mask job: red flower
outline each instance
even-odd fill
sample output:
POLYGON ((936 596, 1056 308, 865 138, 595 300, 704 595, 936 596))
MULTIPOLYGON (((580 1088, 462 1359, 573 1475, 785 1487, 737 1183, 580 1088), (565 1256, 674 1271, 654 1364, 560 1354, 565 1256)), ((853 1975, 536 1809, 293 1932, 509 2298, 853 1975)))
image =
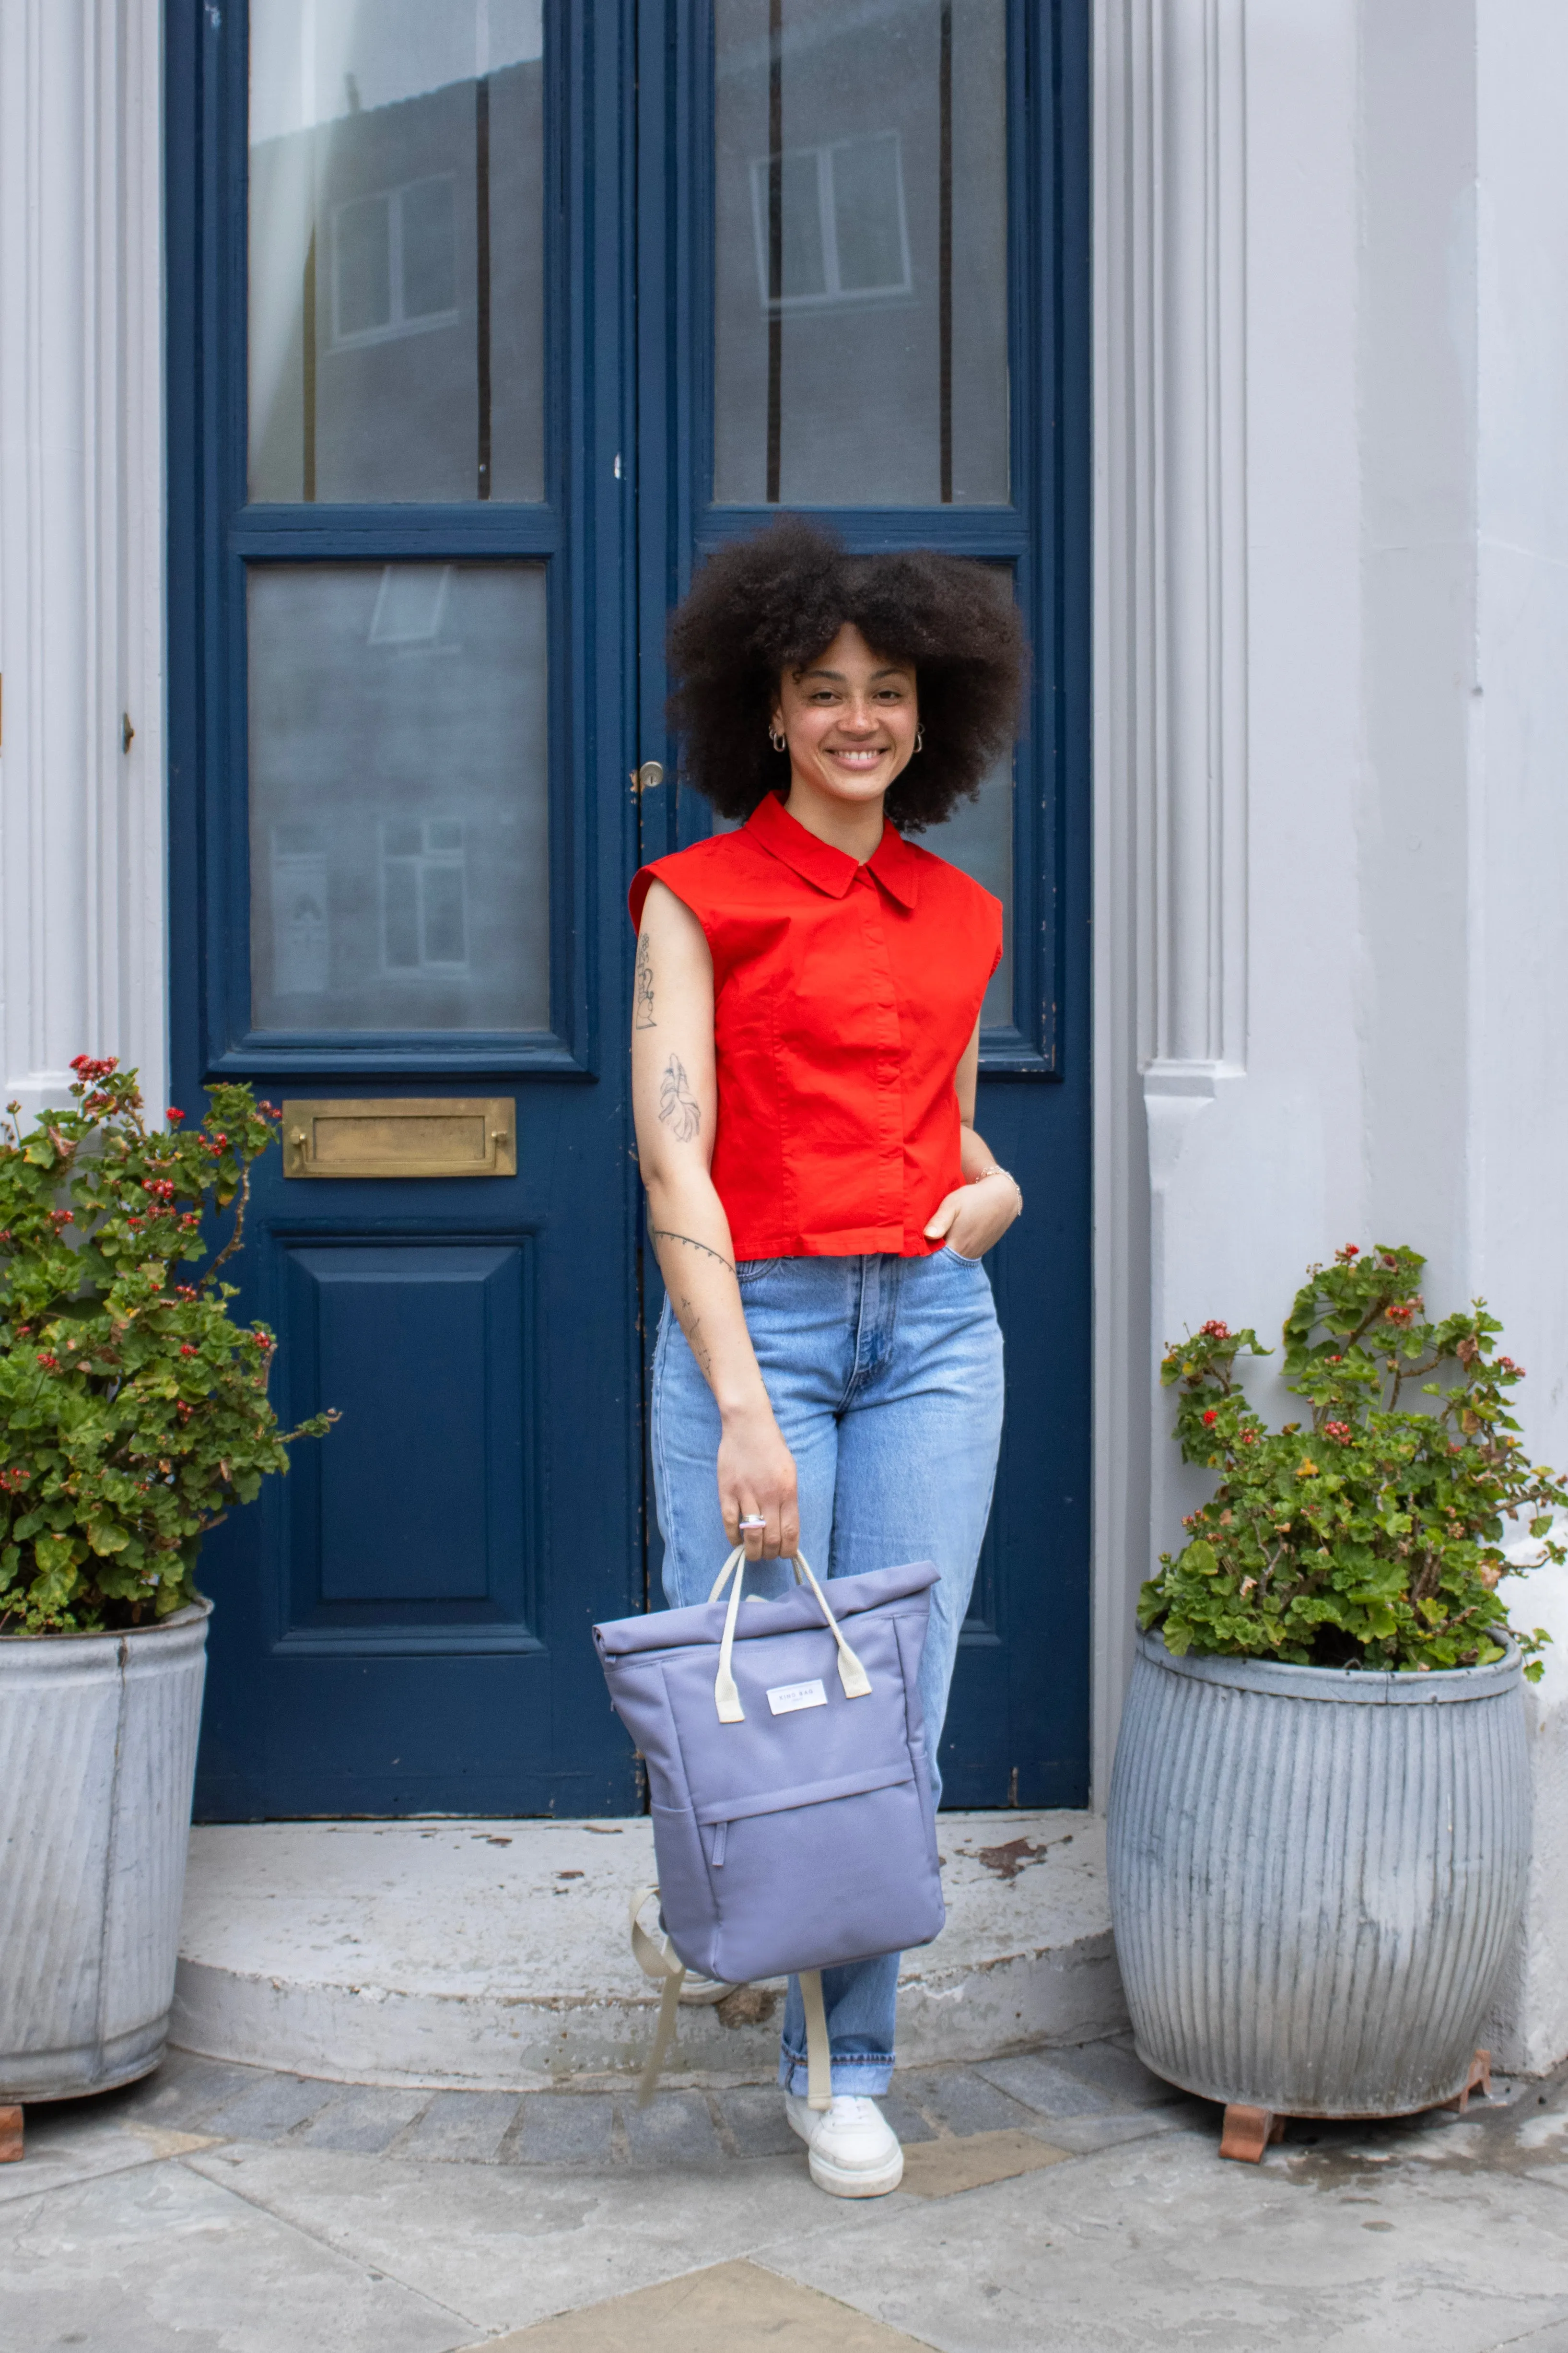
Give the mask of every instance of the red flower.
POLYGON ((180 1353, 183 1357, 195 1356, 199 1352, 193 1345, 186 1343, 181 1345, 180 1353))
POLYGON ((1324 1424, 1325 1434, 1342 1442, 1347 1441, 1352 1434, 1350 1426, 1342 1421, 1331 1420, 1324 1424))
POLYGON ((51 1210, 48 1214, 58 1231, 65 1226, 74 1222, 74 1213, 69 1209, 56 1208, 51 1210))
POLYGON ((165 1118, 170 1122, 178 1124, 183 1121, 185 1115, 183 1110, 176 1107, 168 1107, 165 1112, 165 1118))
POLYGON ((1386 1319, 1401 1325, 1407 1325, 1413 1321, 1414 1310, 1407 1304, 1394 1303, 1388 1306, 1385 1312, 1386 1319))
POLYGON ((1202 1335, 1216 1340, 1225 1340, 1230 1337, 1228 1327, 1224 1320, 1215 1318, 1205 1322, 1200 1328, 1202 1335))
POLYGON ((59 1369, 58 1357, 49 1351, 37 1352, 37 1360, 46 1370, 53 1371, 59 1369))
POLYGON ((1242 1433, 1241 1440, 1242 1444, 1249 1446, 1257 1442, 1257 1432, 1250 1430, 1246 1430, 1242 1433))
POLYGON ((1361 1254, 1359 1246, 1352 1244, 1346 1244, 1338 1254, 1342 1261, 1352 1261, 1361 1254))
POLYGON ((1217 1419, 1217 1410, 1211 1408, 1205 1411, 1202 1417, 1205 1426, 1213 1426, 1217 1419))

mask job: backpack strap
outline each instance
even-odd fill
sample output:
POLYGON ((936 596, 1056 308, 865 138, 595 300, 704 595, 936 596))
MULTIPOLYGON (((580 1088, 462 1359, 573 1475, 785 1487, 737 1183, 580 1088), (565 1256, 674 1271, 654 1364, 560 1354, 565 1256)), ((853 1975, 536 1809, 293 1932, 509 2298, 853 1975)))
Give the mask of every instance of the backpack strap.
POLYGON ((633 1955, 647 1976, 663 1986, 654 2042, 639 2083, 637 2104, 641 2109, 649 2104, 676 2038, 679 2002, 687 1970, 672 1952, 666 1937, 657 1943, 643 1928, 638 1915, 644 1905, 659 1893, 656 1884, 633 1891, 630 1900, 630 1929, 633 1955))
POLYGON ((808 2067, 808 2107, 824 2112, 831 2106, 831 2063, 821 1973, 820 1969, 801 1970, 799 1978, 806 2024, 808 2067))
MULTIPOLYGON (((639 2083, 637 2105, 642 2109, 650 2102, 675 2041, 679 2007, 688 1973, 664 1937, 657 1943, 642 1926, 639 1915, 644 1905, 658 1894, 657 1884, 634 1891, 629 1901, 632 1952, 646 1975, 662 1987, 654 2042, 639 2083)), ((831 2105, 831 2063, 820 1969, 799 1972, 806 2024, 808 2067, 808 2105, 815 2110, 826 2110, 831 2105)), ((698 2000, 716 2002, 732 1989, 729 1985, 705 1985, 698 2000)))
POLYGON ((681 2000, 700 2005, 716 2004, 736 1988, 729 1982, 710 1980, 689 1972, 675 1954, 666 1935, 656 1940, 643 1927, 639 1916, 646 1904, 658 1898, 659 1887, 656 1884, 635 1889, 630 1897, 630 1930, 632 1953, 646 1976, 661 1986, 661 1998, 653 2046, 639 2083, 637 2106, 646 2108, 652 2097, 659 2076, 667 2063, 676 2037, 678 2010, 681 2000))

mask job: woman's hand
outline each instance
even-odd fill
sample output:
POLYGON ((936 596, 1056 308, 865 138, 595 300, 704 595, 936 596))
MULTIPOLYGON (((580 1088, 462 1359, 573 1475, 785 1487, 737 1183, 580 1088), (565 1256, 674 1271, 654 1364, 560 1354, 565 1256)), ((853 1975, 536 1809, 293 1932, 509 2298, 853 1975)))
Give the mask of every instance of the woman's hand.
POLYGON ((759 1403, 735 1409, 724 1414, 717 1466, 721 1508, 729 1541, 732 1546, 743 1540, 748 1561, 793 1556, 799 1547, 799 1518, 795 1464, 764 1395, 759 1403), (741 1520, 761 1517, 765 1525, 742 1529, 741 1520))
POLYGON ((963 1257, 978 1260, 1004 1234, 1022 1211, 1021 1189, 1005 1172, 998 1170, 989 1176, 963 1185, 947 1195, 923 1229, 927 1239, 942 1241, 963 1257))

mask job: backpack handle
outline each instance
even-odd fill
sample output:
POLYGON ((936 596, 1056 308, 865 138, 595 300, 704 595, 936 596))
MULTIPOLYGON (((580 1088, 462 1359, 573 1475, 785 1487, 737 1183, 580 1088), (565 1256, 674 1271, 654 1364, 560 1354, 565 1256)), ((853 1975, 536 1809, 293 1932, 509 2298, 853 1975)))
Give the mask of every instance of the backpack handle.
MULTIPOLYGON (((719 1599, 726 1583, 733 1577, 720 1651, 720 1662, 715 1684, 715 1704, 721 1723, 742 1722, 745 1716, 732 1672, 732 1652, 746 1563, 743 1545, 731 1553, 710 1594, 710 1602, 719 1599)), ((867 1672, 840 1630, 821 1587, 802 1553, 792 1556, 798 1584, 803 1575, 816 1599, 837 1646, 838 1674, 846 1697, 868 1696, 872 1686, 867 1672)))

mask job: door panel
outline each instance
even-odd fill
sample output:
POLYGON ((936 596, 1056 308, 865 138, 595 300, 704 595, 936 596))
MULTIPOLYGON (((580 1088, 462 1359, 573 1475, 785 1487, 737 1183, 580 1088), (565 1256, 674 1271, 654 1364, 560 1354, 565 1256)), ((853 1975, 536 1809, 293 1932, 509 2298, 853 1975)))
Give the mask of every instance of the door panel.
POLYGON ((632 957, 623 895, 636 852, 629 696, 636 655, 624 597, 636 513, 616 453, 629 448, 631 246, 620 175, 630 147, 623 16, 511 0, 233 0, 221 10, 176 0, 168 11, 173 782, 174 1050, 182 1103, 218 1074, 247 1077, 312 1131, 311 1103, 419 1105, 418 1119, 383 1118, 384 1174, 338 1174, 313 1144, 260 1165, 248 1207, 240 1304, 279 1333, 275 1399, 286 1422, 326 1406, 342 1418, 203 1551, 215 1612, 198 1806, 205 1816, 629 1810, 640 1803, 635 1757, 606 1704, 588 1628, 643 1601, 636 1234, 622 1017, 632 957), (478 1099, 507 1104, 516 1149, 477 1154, 473 1173, 420 1174, 421 1120, 478 1099))
POLYGON ((279 1335, 289 1373, 290 1417, 316 1412, 337 1398, 353 1400, 331 1444, 301 1457, 290 1496, 291 1634, 318 1627, 446 1626, 459 1641, 475 1625, 510 1626, 523 1638, 527 1567, 524 1436, 538 1400, 525 1305, 525 1245, 408 1242, 292 1248, 285 1252, 287 1315, 279 1335))

